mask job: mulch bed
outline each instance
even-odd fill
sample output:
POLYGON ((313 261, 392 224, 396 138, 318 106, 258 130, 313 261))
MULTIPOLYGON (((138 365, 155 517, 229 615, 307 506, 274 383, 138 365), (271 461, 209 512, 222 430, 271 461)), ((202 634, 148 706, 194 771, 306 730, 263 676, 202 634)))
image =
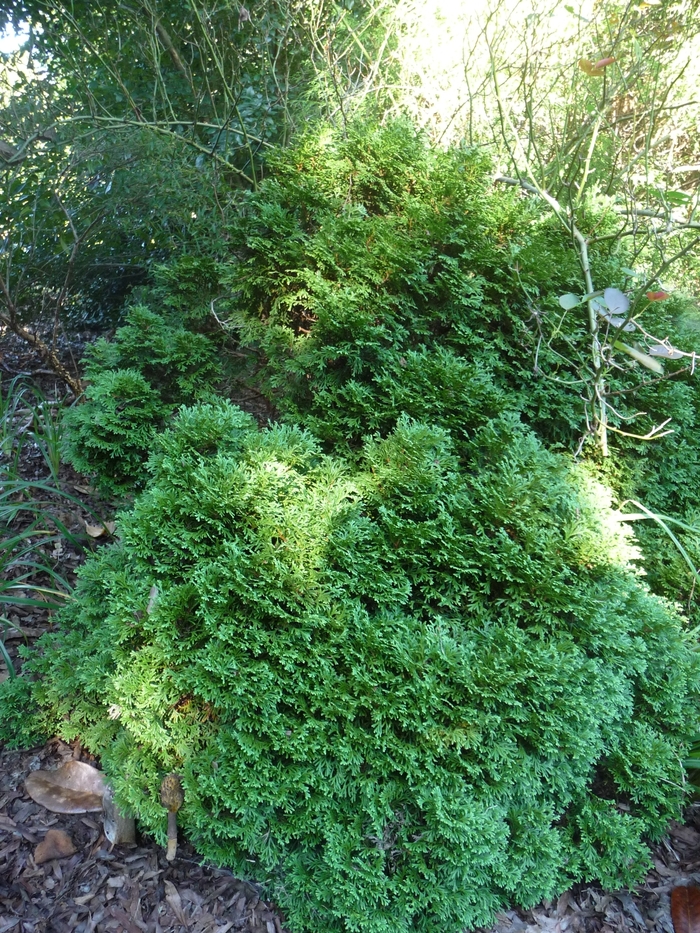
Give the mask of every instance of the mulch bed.
POLYGON ((80 751, 56 739, 40 750, 0 752, 0 933, 172 933, 227 933, 231 931, 284 933, 280 918, 261 897, 256 885, 237 879, 228 871, 200 865, 195 852, 183 841, 173 862, 165 861, 165 851, 145 837, 132 846, 111 846, 103 834, 100 814, 67 815, 53 813, 31 800, 24 790, 24 781, 29 771, 54 768, 80 751), (34 857, 37 847, 49 830, 65 831, 76 849, 74 855, 37 864, 34 857))

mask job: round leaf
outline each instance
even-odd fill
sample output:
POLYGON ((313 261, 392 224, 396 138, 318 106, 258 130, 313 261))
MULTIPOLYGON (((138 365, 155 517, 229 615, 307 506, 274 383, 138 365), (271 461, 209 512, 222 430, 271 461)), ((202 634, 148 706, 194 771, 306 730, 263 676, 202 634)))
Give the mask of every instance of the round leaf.
POLYGON ((648 351, 649 355, 662 358, 675 360, 683 358, 686 355, 682 352, 672 347, 660 344, 650 347, 648 351))
POLYGON ((618 317, 608 314, 603 314, 602 316, 613 328, 617 329, 621 327, 626 332, 632 332, 636 330, 636 326, 634 323, 630 322, 625 323, 626 319, 623 317, 618 317))
POLYGON ((604 290, 604 300, 610 312, 614 314, 622 315, 626 314, 630 307, 630 303, 629 299, 620 289, 611 287, 604 290))
POLYGON ((581 303, 581 298, 573 293, 568 293, 560 296, 559 295, 558 302, 563 309, 570 310, 577 306, 581 303))

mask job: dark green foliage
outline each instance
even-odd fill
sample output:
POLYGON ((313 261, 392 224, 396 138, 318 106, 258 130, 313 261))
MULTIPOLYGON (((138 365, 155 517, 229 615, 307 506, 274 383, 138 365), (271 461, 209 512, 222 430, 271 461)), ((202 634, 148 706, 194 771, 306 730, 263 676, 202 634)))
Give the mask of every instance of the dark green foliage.
POLYGON ((32 694, 32 683, 25 677, 16 677, 3 681, 1 689, 0 716, 0 736, 8 748, 30 748, 43 742, 48 732, 36 707, 36 702, 32 694))
MULTIPOLYGON (((300 933, 437 933, 485 923, 506 903, 533 904, 576 881, 597 879, 610 888, 641 876, 649 856, 643 841, 660 835, 683 801, 682 749, 698 728, 698 654, 678 610, 650 593, 632 567, 641 557, 615 521, 608 492, 592 478, 604 469, 611 489, 657 508, 691 510, 696 492, 696 398, 685 382, 661 382, 615 404, 624 416, 641 398, 651 418, 675 417, 685 433, 656 447, 624 437, 607 465, 576 466, 543 444, 572 446, 586 417, 579 379, 588 365, 576 312, 563 316, 556 295, 580 286, 571 247, 519 194, 494 189, 478 152, 431 153, 407 125, 400 124, 381 129, 351 128, 346 139, 314 135, 275 159, 275 175, 248 198, 226 262, 188 258, 163 269, 111 343, 99 342, 91 353, 89 401, 68 416, 71 461, 123 491, 136 481, 147 487, 119 522, 121 540, 85 565, 75 599, 29 666, 36 729, 78 737, 101 757, 122 801, 161 839, 165 826, 157 790, 164 772, 182 772, 187 795, 180 822, 201 853, 265 884, 300 933), (229 375, 220 321, 238 344, 229 357, 249 379, 251 356, 262 359, 259 385, 278 405, 285 422, 261 433, 248 415, 224 401, 174 409, 204 398, 229 375)), ((646 561, 653 587, 676 598, 684 583, 681 563, 646 529, 655 551, 646 561)), ((594 255, 597 273, 615 284, 621 256, 594 255)), ((611 387, 624 393, 640 376, 631 366, 612 375, 611 387)), ((652 308, 648 315, 673 335, 669 309, 652 308)), ((17 715, 17 699, 10 697, 3 728, 17 715)))
MULTIPOLYGON (((306 427, 334 449, 349 453, 367 432, 391 430, 402 413, 449 428, 455 442, 462 443, 484 419, 507 409, 516 410, 547 444, 572 451, 578 446, 590 413, 590 355, 585 308, 564 314, 557 296, 582 289, 579 261, 557 220, 514 191, 493 188, 483 155, 476 151, 430 152, 409 125, 398 123, 380 129, 357 123, 345 138, 315 134, 270 160, 275 174, 248 199, 245 218, 231 234, 241 250, 241 261, 222 266, 222 278, 232 292, 231 321, 244 344, 265 352, 264 387, 285 417, 306 427)), ((611 462, 599 465, 621 500, 635 497, 654 510, 692 522, 700 480, 698 391, 692 376, 659 383, 626 358, 609 373, 611 427, 641 435, 670 417, 674 433, 653 443, 610 432, 611 462)), ((604 239, 590 250, 596 284, 633 290, 639 286, 626 271, 626 243, 604 238, 618 228, 614 213, 588 205, 577 220, 583 231, 604 239)), ((693 581, 675 546, 659 527, 640 529, 650 581, 656 591, 687 603, 693 581)), ((667 336, 675 346, 700 351, 696 304, 677 298, 663 302, 643 302, 640 321, 651 333, 667 336)), ((667 363, 669 375, 687 363, 667 363)), ((596 457, 593 442, 586 451, 596 457)))
POLYGON ((155 438, 149 487, 119 520, 120 540, 85 565, 74 602, 62 613, 61 633, 43 638, 43 654, 30 663, 41 724, 98 752, 120 799, 162 840, 166 828, 157 785, 167 771, 182 772, 186 797, 179 822, 201 853, 263 883, 288 916, 291 929, 308 933, 442 933, 488 922, 497 908, 514 901, 529 906, 577 881, 598 878, 608 887, 628 883, 642 874, 649 857, 642 838, 659 836, 682 802, 680 758, 684 741, 697 729, 698 654, 677 613, 645 589, 626 563, 635 553, 615 522, 602 488, 543 445, 511 415, 489 420, 456 446, 446 431, 399 416, 395 432, 366 440, 355 468, 322 453, 316 440, 296 427, 278 426, 260 433, 249 417, 224 401, 182 410, 172 428, 155 438))
POLYGON ((506 274, 507 238, 532 217, 513 191, 493 189, 484 157, 475 151, 440 153, 428 149, 409 124, 399 123, 380 129, 357 124, 344 139, 316 134, 272 160, 273 177, 249 197, 243 222, 231 233, 243 250, 243 261, 224 268, 222 279, 234 295, 232 322, 242 328, 242 341, 262 348, 268 360, 264 376, 281 412, 337 447, 357 443, 366 431, 391 429, 402 412, 465 432, 506 407, 505 387, 513 391, 509 406, 518 405, 513 353, 523 301, 506 274))
POLYGON ((87 378, 91 380, 105 371, 130 368, 138 369, 165 402, 175 404, 193 400, 220 375, 221 367, 216 358, 216 345, 211 336, 196 332, 172 315, 157 313, 143 305, 135 305, 129 309, 125 325, 118 329, 113 341, 99 340, 90 351, 85 369, 87 378))
POLYGON ((90 384, 86 392, 86 402, 71 409, 65 417, 66 437, 63 454, 78 471, 97 474, 98 483, 107 491, 126 492, 143 482, 145 465, 154 437, 178 405, 211 395, 222 375, 223 365, 216 352, 222 342, 216 333, 207 332, 203 314, 209 314, 215 267, 210 261, 184 257, 169 270, 155 288, 144 294, 154 303, 161 301, 168 306, 159 314, 144 304, 136 304, 129 309, 124 326, 118 329, 112 342, 101 338, 88 352, 85 371, 90 384), (178 272, 178 284, 172 287, 168 277, 178 272))
POLYGON ((76 470, 88 474, 96 472, 100 484, 106 491, 125 492, 139 484, 148 450, 156 433, 171 409, 161 401, 158 394, 136 369, 125 369, 117 371, 108 370, 95 377, 86 391, 86 402, 69 410, 64 415, 65 431, 63 445, 63 454, 76 470))

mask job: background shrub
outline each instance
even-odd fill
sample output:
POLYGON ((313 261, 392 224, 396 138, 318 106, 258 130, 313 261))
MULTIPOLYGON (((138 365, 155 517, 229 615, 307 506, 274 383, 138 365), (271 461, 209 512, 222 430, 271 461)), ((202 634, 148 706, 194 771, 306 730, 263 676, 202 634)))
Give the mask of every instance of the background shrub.
POLYGON ((211 260, 186 256, 159 272, 154 288, 141 291, 141 300, 128 309, 125 322, 116 332, 112 340, 101 338, 90 348, 84 361, 88 385, 85 404, 73 407, 65 416, 64 457, 80 472, 94 474, 98 484, 107 492, 122 494, 140 486, 145 478, 145 466, 155 434, 165 426, 169 417, 178 406, 210 395, 221 383, 225 366, 220 354, 222 339, 220 326, 214 329, 210 306, 217 289, 216 265, 211 260))
MULTIPOLYGON (((231 294, 230 326, 243 345, 263 353, 259 382, 285 419, 308 428, 332 450, 350 454, 368 431, 391 431, 402 414, 446 427, 459 446, 489 417, 515 410, 549 448, 580 450, 590 413, 590 364, 585 311, 563 312, 557 298, 568 291, 583 292, 577 254, 554 218, 521 193, 493 185, 488 163, 480 150, 429 151, 410 125, 400 122, 379 128, 357 122, 344 137, 316 133, 272 159, 273 176, 247 199, 245 215, 231 235, 240 255, 222 266, 222 282, 231 294)), ((582 451, 621 502, 631 498, 694 527, 700 476, 700 395, 684 361, 666 363, 665 378, 648 380, 638 363, 614 366, 609 375, 611 457, 602 459, 591 436, 582 451), (668 420, 671 433, 652 441, 633 438, 668 420)), ((591 236, 590 254, 594 278, 599 287, 616 286, 634 295, 641 285, 628 267, 645 260, 628 252, 630 240, 617 238, 619 219, 605 199, 596 195, 582 206, 576 223, 591 236)), ((694 577, 665 532, 649 522, 638 529, 650 585, 657 592, 683 603, 696 621, 694 577)), ((643 302, 642 326, 686 350, 700 352, 697 303, 678 293, 666 302, 643 302)), ((683 541, 698 567, 700 556, 693 536, 683 531, 683 541)))

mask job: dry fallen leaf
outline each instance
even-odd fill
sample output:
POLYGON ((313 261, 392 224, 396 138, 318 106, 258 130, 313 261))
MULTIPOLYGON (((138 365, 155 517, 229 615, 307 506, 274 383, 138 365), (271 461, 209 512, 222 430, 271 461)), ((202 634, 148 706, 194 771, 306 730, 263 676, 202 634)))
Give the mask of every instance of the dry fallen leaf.
POLYGON ((60 858, 64 858, 72 855, 77 851, 69 835, 61 830, 50 829, 46 834, 45 838, 36 848, 34 854, 34 861, 38 865, 50 860, 60 858))
POLYGON ((579 68, 587 75, 596 77, 604 75, 604 69, 596 67, 594 63, 588 59, 583 58, 578 61, 579 68))
POLYGON ((671 915, 675 933, 700 933, 700 888, 693 886, 680 886, 674 888, 671 893, 671 915))
POLYGON ((86 520, 85 525, 86 531, 89 536, 95 538, 99 537, 105 534, 113 534, 115 530, 115 522, 108 521, 98 525, 89 524, 86 520))
POLYGON ((104 775, 96 769, 84 763, 70 760, 66 762, 54 771, 33 771, 26 777, 25 788, 31 799, 54 812, 67 813, 97 812, 102 810, 102 800, 105 789, 104 775))
POLYGON ((189 926, 187 918, 182 908, 182 904, 180 896, 174 884, 168 880, 164 880, 165 895, 165 899, 171 908, 178 922, 185 926, 189 926))
POLYGON ((695 848, 700 846, 700 834, 695 829, 676 822, 671 822, 670 832, 674 839, 681 841, 684 845, 695 848))

